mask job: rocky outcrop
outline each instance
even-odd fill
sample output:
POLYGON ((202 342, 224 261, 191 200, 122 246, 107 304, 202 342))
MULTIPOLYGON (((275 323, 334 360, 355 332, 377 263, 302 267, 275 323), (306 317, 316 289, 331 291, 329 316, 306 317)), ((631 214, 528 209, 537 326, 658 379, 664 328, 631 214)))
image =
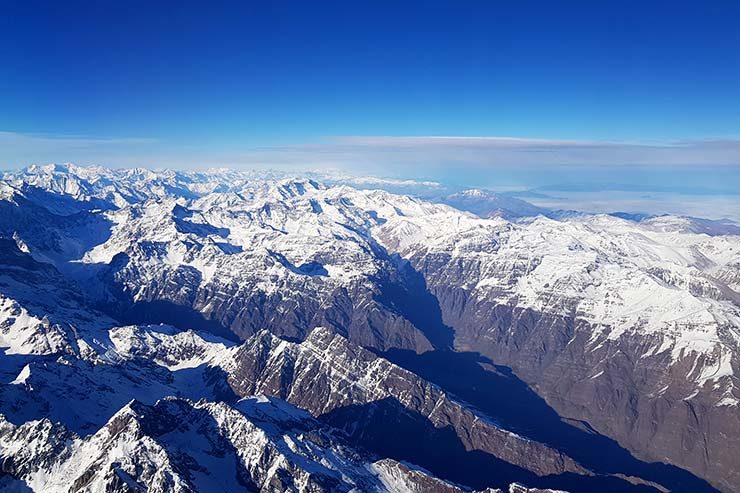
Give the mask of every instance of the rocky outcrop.
POLYGON ((373 461, 351 449, 328 428, 301 411, 282 402, 261 397, 239 401, 234 407, 221 403, 206 403, 170 398, 149 406, 133 401, 120 410, 95 434, 82 438, 46 420, 15 426, 0 418, 0 453, 2 473, 23 481, 37 491, 54 492, 82 492, 103 491, 117 493, 149 492, 170 493, 255 491, 260 493, 357 491, 403 493, 410 491, 450 493, 465 493, 460 487, 435 478, 417 468, 388 459, 373 461))
POLYGON ((498 427, 481 415, 477 415, 446 395, 438 388, 406 370, 394 365, 325 328, 316 328, 303 343, 292 343, 263 332, 243 345, 234 355, 233 361, 221 367, 233 391, 238 395, 264 394, 279 397, 361 438, 362 434, 370 431, 368 426, 362 426, 358 417, 382 411, 385 404, 393 412, 403 412, 427 421, 436 429, 449 427, 457 436, 466 450, 480 450, 540 475, 555 474, 567 472, 582 473, 586 472, 568 457, 498 427), (347 409, 359 409, 369 406, 356 416, 347 414, 347 409))

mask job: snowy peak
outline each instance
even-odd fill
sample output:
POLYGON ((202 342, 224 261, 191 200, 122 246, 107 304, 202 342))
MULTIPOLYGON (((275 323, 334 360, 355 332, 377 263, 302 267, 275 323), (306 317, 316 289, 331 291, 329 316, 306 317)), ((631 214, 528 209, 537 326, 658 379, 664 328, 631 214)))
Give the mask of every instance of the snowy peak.
POLYGON ((81 438, 46 420, 15 426, 0 418, 0 456, 3 460, 4 470, 39 491, 66 491, 71 486, 73 491, 225 492, 244 491, 274 492, 357 491, 403 493, 410 491, 433 491, 423 489, 428 483, 443 492, 462 493, 462 489, 432 477, 424 472, 388 459, 374 463, 333 438, 330 431, 306 414, 283 402, 264 398, 254 398, 240 401, 235 409, 223 403, 198 403, 169 397, 150 406, 134 401, 129 402, 95 434, 81 438))
POLYGON ((535 206, 523 200, 503 194, 481 189, 468 189, 447 196, 442 199, 443 202, 458 209, 468 211, 485 218, 502 217, 508 220, 516 220, 521 218, 542 215, 552 215, 553 211, 535 206))

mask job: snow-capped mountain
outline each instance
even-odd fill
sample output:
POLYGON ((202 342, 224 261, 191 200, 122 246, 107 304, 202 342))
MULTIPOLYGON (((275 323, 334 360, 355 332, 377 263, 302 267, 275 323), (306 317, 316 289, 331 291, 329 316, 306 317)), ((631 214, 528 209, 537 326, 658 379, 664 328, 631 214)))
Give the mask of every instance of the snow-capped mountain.
MULTIPOLYGON (((254 393, 281 398, 313 415, 312 428, 328 427, 342 445, 321 444, 321 453, 337 458, 336 463, 311 455, 314 445, 304 443, 283 460, 289 477, 299 478, 315 460, 339 483, 295 486, 298 491, 405 491, 383 474, 414 484, 445 480, 444 488, 506 487, 514 482, 584 491, 611 488, 711 488, 697 475, 723 491, 739 491, 740 462, 732 452, 740 424, 740 237, 682 218, 665 217, 634 221, 606 215, 541 216, 517 203, 517 223, 501 217, 483 218, 447 205, 395 194, 253 171, 163 172, 48 165, 5 175, 0 185, 0 287, 1 407, 7 423, 0 446, 3 457, 16 457, 19 441, 32 440, 55 457, 2 470, 39 491, 79 473, 100 484, 146 484, 154 477, 136 475, 150 467, 123 460, 108 431, 120 412, 141 428, 153 413, 214 421, 232 415, 260 430, 260 422, 241 407, 288 406, 284 404, 255 404, 254 393), (609 466, 590 459, 598 447, 585 438, 563 444, 531 422, 497 411, 477 382, 453 382, 434 365, 472 354, 512 369, 517 377, 532 388, 561 416, 589 430, 617 440, 627 459, 609 466), (448 462, 452 459, 493 468, 500 478, 464 480, 448 462), (392 423, 405 423, 418 447, 383 447, 383 433, 401 433, 392 423), (430 437, 447 448, 447 464, 418 452, 419 444, 430 437), (94 448, 101 466, 89 474, 83 469, 94 448), (361 448, 349 457, 331 447, 361 448), (664 470, 646 463, 664 462, 678 467, 664 470)), ((182 456, 182 441, 217 433, 187 428, 162 441, 157 433, 131 432, 130 453, 151 456, 154 446, 174 471, 159 491, 204 491, 198 471, 223 468, 226 460, 198 469, 182 456)), ((217 425, 243 467, 244 488, 272 492, 248 460, 232 436, 217 425)), ((496 374, 493 364, 478 359, 471 367, 496 374)), ((467 203, 494 199, 469 193, 457 197, 467 203)), ((267 441, 279 449, 287 442, 272 438, 267 441)))
POLYGON ((308 491, 400 492, 413 491, 464 492, 459 486, 431 477, 424 471, 389 459, 370 461, 333 436, 333 432, 313 419, 308 414, 282 402, 262 397, 243 399, 232 406, 222 403, 194 402, 171 397, 148 406, 132 399, 95 433, 82 437, 49 420, 29 421, 19 426, 0 420, 0 437, 4 471, 34 490, 42 491, 177 492, 220 492, 251 491, 268 492, 308 491))
POLYGON ((467 189, 443 197, 441 201, 460 210, 468 211, 485 218, 502 217, 509 220, 515 220, 526 217, 557 215, 555 211, 535 206, 521 199, 507 195, 479 189, 467 189))

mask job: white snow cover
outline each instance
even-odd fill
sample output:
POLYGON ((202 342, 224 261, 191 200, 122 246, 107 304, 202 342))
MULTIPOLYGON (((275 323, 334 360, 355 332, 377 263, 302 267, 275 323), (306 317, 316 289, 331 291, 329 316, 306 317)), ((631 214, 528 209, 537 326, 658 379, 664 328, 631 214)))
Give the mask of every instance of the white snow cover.
POLYGON ((395 217, 377 228, 377 235, 388 246, 399 250, 404 257, 433 254, 449 255, 451 263, 461 262, 477 266, 480 275, 468 279, 465 287, 479 298, 566 316, 571 314, 592 324, 595 329, 594 340, 644 334, 658 335, 663 341, 653 352, 670 351, 675 361, 690 353, 712 354, 715 364, 694 375, 697 383, 735 374, 731 361, 740 343, 740 294, 720 278, 725 269, 736 269, 740 261, 740 236, 713 236, 673 231, 657 231, 629 221, 609 216, 587 216, 560 221, 539 217, 526 224, 512 224, 502 220, 473 219, 440 211, 433 214, 395 217))
MULTIPOLYGON (((656 341, 647 354, 670 352, 674 362, 702 355, 701 364, 686 375, 698 385, 738 374, 737 356, 740 345, 740 236, 693 234, 683 218, 664 217, 640 223, 604 215, 577 215, 559 221, 540 217, 515 224, 500 218, 483 219, 447 206, 381 191, 359 190, 343 185, 327 187, 311 179, 292 178, 265 172, 217 170, 189 172, 84 168, 71 165, 35 166, 6 176, 2 193, 30 184, 82 203, 98 200, 108 212, 98 212, 111 222, 111 233, 72 260, 85 265, 107 265, 118 254, 128 255, 139 276, 137 285, 130 285, 135 301, 147 296, 147 284, 178 268, 188 267, 198 273, 201 285, 220 292, 224 286, 243 285, 248 292, 278 293, 291 298, 290 283, 312 266, 323 279, 318 290, 328 293, 351 282, 368 282, 387 262, 375 254, 376 245, 407 259, 428 255, 444 255, 451 264, 475 265, 474 273, 459 282, 477 298, 582 319, 594 326, 593 347, 605 340, 648 335, 656 341)), ((19 352, 27 337, 22 313, 11 328, 0 331, 0 345, 19 352)), ((12 301, 1 300, 0 314, 12 301)), ((27 247, 33 249, 32 240, 20 238, 27 247)), ((31 252, 39 259, 45 252, 31 252)))
MULTIPOLYGON (((114 473, 124 483, 141 474, 167 491, 186 491, 190 481, 203 491, 232 491, 239 487, 217 454, 204 453, 214 444, 187 419, 180 429, 155 437, 146 432, 146 406, 164 406, 176 415, 213 423, 237 449, 235 457, 266 482, 293 466, 300 489, 308 491, 311 473, 332 471, 362 491, 420 491, 418 480, 439 481, 413 466, 385 460, 359 460, 340 447, 316 445, 300 432, 278 432, 284 424, 311 420, 309 415, 282 402, 259 396, 229 405, 215 402, 215 390, 204 383, 207 370, 229 370, 239 345, 209 334, 162 325, 121 325, 81 302, 106 300, 107 293, 98 287, 97 269, 126 256, 134 300, 145 300, 153 283, 187 297, 181 286, 164 284, 168 274, 179 268, 196 274, 200 287, 212 289, 211 297, 274 294, 295 300, 299 278, 317 276, 317 298, 353 283, 369 283, 392 263, 438 256, 448 266, 464 266, 465 277, 454 281, 479 299, 588 321, 593 331, 592 348, 614 339, 650 340, 643 357, 666 353, 677 367, 683 367, 693 395, 708 387, 719 389, 716 406, 737 406, 738 349, 740 345, 740 237, 726 234, 711 235, 693 232, 691 219, 668 217, 639 223, 604 215, 580 215, 559 220, 537 217, 515 223, 500 218, 484 219, 448 206, 377 190, 360 190, 344 185, 326 186, 311 179, 224 170, 185 172, 90 168, 49 164, 6 175, 0 183, 0 201, 12 211, 35 203, 67 226, 34 228, 33 216, 13 231, 14 223, 0 220, 0 238, 18 251, 0 253, 0 397, 11 411, 0 419, 0 458, 59 456, 36 468, 24 478, 34 491, 68 491, 71 482, 90 470, 89 491, 103 489, 114 473), (176 455, 191 448, 211 475, 195 469, 187 479, 171 464, 176 455), (58 284, 64 274, 81 283, 83 294, 58 284), (61 429, 51 421, 77 424, 73 431, 61 429), (123 396, 136 396, 137 402, 122 401, 123 396)), ((280 358, 280 351, 321 364, 337 393, 362 392, 371 400, 389 397, 381 383, 391 364, 382 358, 367 363, 344 359, 311 341, 329 332, 319 327, 300 346, 286 341, 270 357, 280 358)), ((372 185, 378 181, 362 178, 357 184, 372 185)), ((428 417, 443 422, 436 408, 428 417)), ((401 187, 416 183, 391 182, 401 187)))

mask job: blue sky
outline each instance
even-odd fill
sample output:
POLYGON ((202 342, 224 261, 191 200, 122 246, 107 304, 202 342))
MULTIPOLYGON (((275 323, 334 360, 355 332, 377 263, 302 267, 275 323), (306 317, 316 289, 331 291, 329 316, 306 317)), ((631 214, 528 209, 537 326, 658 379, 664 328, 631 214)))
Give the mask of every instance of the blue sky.
POLYGON ((739 2, 551 1, 483 2, 208 2, 26 2, 5 2, 0 23, 0 167, 20 167, 34 162, 67 161, 125 166, 201 167, 214 165, 335 167, 378 174, 454 178, 487 186, 543 185, 558 180, 644 182, 687 181, 712 188, 740 185, 740 8, 739 2))

